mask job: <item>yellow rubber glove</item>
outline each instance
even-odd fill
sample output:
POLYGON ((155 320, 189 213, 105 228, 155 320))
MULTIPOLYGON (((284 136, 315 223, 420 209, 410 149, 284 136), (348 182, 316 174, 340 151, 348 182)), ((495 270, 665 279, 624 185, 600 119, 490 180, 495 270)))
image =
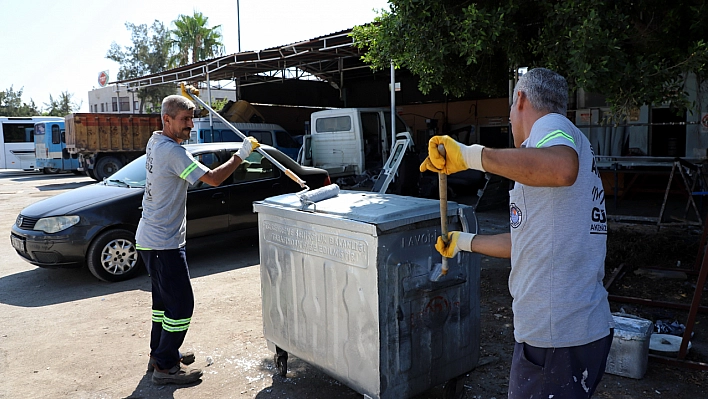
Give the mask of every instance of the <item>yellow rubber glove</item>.
POLYGON ((481 164, 481 156, 484 146, 478 145, 466 146, 459 143, 448 136, 434 136, 429 140, 428 147, 428 156, 420 166, 420 172, 431 171, 437 173, 444 173, 448 175, 465 170, 470 168, 484 171, 481 164), (437 149, 440 144, 444 146, 446 154, 444 158, 437 149))
POLYGON ((180 83, 181 92, 182 96, 183 96, 191 100, 193 95, 194 96, 199 96, 199 90, 196 88, 190 85, 185 85, 184 83, 180 83))
POLYGON ((259 142, 253 137, 249 136, 245 138, 245 139, 241 147, 236 154, 241 160, 245 160, 252 152, 260 146, 259 142))
POLYGON ((253 151, 260 147, 260 143, 257 140, 257 139, 251 136, 248 136, 247 138, 251 143, 251 151, 253 151))
POLYGON ((448 232, 448 241, 446 244, 442 236, 438 237, 435 247, 438 252, 443 256, 449 258, 453 258, 462 250, 467 251, 471 251, 471 243, 476 234, 456 231, 448 232))

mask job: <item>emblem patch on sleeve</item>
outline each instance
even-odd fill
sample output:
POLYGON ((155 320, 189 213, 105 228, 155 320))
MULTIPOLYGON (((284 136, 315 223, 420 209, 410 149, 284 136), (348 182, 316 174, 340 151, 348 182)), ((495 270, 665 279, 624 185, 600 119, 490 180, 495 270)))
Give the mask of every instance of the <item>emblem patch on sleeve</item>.
POLYGON ((510 206, 510 225, 512 228, 516 228, 520 226, 521 222, 522 224, 523 216, 521 210, 515 203, 511 203, 510 206))

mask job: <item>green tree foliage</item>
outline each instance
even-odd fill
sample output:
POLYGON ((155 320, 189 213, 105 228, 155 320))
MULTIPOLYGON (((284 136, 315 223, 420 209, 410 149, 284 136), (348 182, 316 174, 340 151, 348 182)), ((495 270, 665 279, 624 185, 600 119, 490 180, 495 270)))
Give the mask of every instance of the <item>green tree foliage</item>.
POLYGON ((587 91, 603 94, 615 112, 621 114, 632 108, 645 104, 666 103, 681 109, 688 106, 685 84, 687 72, 694 72, 702 83, 708 71, 708 25, 704 20, 708 6, 703 0, 678 0, 670 2, 655 0, 592 0, 552 1, 491 0, 471 1, 441 0, 389 0, 390 12, 382 10, 372 24, 355 27, 353 36, 358 46, 367 49, 363 59, 377 69, 389 68, 392 60, 397 67, 405 67, 420 78, 419 89, 426 94, 432 87, 440 87, 447 93, 457 96, 477 89, 493 96, 505 96, 508 92, 508 83, 516 67, 548 67, 566 76, 572 89, 582 88, 587 91))
POLYGON ((74 95, 68 92, 69 91, 65 91, 60 93, 59 97, 56 100, 50 93, 49 103, 44 103, 45 109, 44 115, 49 116, 56 116, 63 117, 69 114, 78 110, 81 106, 81 104, 76 104, 72 99, 74 95))
POLYGON ((193 16, 183 15, 179 15, 178 19, 173 22, 175 28, 170 31, 174 53, 170 59, 169 63, 170 67, 176 67, 211 58, 223 54, 223 49, 221 29, 220 25, 208 28, 208 17, 206 17, 200 12, 194 11, 193 16))
POLYGON ((22 100, 23 89, 21 88, 16 92, 11 85, 10 88, 0 92, 0 116, 17 117, 35 116, 40 115, 40 112, 31 98, 29 103, 24 103, 22 100))
MULTIPOLYGON (((166 69, 170 55, 171 43, 169 33, 162 22, 155 20, 149 28, 146 24, 137 25, 127 22, 126 27, 131 33, 132 45, 124 48, 113 42, 105 57, 119 63, 120 67, 117 77, 120 80, 139 77, 160 72, 166 69)), ((146 102, 154 104, 161 104, 162 99, 167 95, 174 94, 176 88, 172 85, 157 85, 140 88, 137 93, 140 100, 140 112, 143 112, 146 102)))
POLYGON ((218 111, 219 110, 223 110, 224 106, 229 102, 229 99, 225 98, 221 100, 213 100, 211 103, 211 108, 218 111))

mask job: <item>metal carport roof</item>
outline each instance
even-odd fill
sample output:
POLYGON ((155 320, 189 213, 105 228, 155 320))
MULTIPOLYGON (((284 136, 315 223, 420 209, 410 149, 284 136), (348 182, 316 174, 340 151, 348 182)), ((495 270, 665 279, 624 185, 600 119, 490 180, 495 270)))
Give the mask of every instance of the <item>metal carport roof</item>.
MULTIPOLYGON (((360 60, 363 52, 353 46, 353 39, 350 35, 352 29, 349 29, 305 41, 257 51, 241 52, 211 59, 141 77, 111 82, 111 84, 124 84, 131 88, 137 88, 168 83, 229 80, 238 80, 239 86, 244 86, 288 79, 318 79, 342 86, 345 72, 347 79, 373 75, 369 66, 360 60)), ((384 72, 387 76, 389 71, 384 72)))

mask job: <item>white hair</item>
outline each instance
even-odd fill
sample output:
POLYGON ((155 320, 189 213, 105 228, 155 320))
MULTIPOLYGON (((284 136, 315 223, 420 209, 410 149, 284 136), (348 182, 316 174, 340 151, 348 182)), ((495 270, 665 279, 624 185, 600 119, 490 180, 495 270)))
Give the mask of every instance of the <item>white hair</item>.
POLYGON ((568 86, 564 77, 555 72, 545 68, 534 68, 525 73, 519 80, 513 92, 513 102, 515 103, 517 99, 517 92, 523 92, 526 96, 531 104, 537 111, 545 111, 565 115, 567 111, 568 97, 568 86))

